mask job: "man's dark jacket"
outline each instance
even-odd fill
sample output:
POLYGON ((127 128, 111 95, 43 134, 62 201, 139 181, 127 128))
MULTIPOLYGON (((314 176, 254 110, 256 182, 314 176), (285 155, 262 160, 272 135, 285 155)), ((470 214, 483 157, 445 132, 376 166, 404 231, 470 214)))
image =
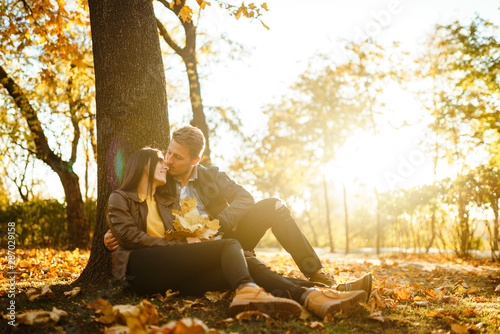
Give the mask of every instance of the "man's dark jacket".
MULTIPOLYGON (((197 178, 194 182, 195 193, 211 218, 218 219, 221 227, 221 232, 231 231, 247 212, 255 203, 254 199, 251 194, 235 182, 224 172, 219 171, 219 168, 215 166, 205 167, 197 164, 197 178)), ((172 176, 168 174, 168 180, 167 185, 172 195, 177 196, 176 184, 172 176)))

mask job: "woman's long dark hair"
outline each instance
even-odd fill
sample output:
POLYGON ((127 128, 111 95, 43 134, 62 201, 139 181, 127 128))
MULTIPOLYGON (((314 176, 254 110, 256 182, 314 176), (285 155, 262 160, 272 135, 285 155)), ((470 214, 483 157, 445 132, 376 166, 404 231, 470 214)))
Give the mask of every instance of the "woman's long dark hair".
POLYGON ((125 167, 123 181, 119 189, 126 191, 137 191, 137 188, 142 176, 144 169, 150 161, 149 168, 149 172, 147 194, 145 195, 151 196, 154 177, 156 167, 160 159, 157 154, 162 152, 154 148, 146 147, 132 153, 129 158, 125 167))

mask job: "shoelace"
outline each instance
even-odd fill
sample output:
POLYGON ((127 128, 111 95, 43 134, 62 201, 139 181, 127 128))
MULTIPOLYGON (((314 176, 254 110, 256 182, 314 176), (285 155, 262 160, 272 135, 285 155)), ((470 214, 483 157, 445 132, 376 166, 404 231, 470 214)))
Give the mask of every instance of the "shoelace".
POLYGON ((339 298, 340 294, 340 292, 339 291, 326 288, 318 288, 323 294, 325 296, 329 298, 333 298, 334 299, 339 298))
MULTIPOLYGON (((255 292, 255 294, 254 298, 256 298, 259 294, 263 293, 265 295, 271 295, 265 291, 262 287, 258 287, 260 288, 255 292)), ((240 292, 244 289, 240 290, 239 289, 238 293, 242 293, 240 292)))

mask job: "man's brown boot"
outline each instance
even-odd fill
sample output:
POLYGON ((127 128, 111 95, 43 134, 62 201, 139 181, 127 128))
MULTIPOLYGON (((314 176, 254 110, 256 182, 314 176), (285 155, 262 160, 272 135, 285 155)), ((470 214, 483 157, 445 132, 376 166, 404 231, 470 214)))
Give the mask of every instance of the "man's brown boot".
POLYGON ((309 278, 309 281, 316 283, 320 283, 324 284, 328 286, 332 286, 336 284, 336 281, 332 275, 324 272, 321 270, 317 271, 312 277, 309 278))
POLYGON ((275 297, 264 291, 261 287, 255 286, 249 286, 240 290, 236 290, 236 294, 229 307, 228 313, 232 318, 241 312, 251 310, 257 310, 270 315, 278 314, 283 317, 286 317, 291 315, 298 318, 301 313, 301 308, 300 304, 293 300, 284 298, 275 297))
POLYGON ((367 296, 366 302, 369 298, 371 293, 372 285, 372 277, 370 273, 369 273, 357 280, 349 282, 342 283, 337 286, 337 290, 342 291, 349 291, 362 290, 366 292, 367 296))
POLYGON ((320 289, 316 289, 306 297, 305 304, 306 309, 312 312, 317 316, 322 319, 328 314, 333 314, 340 311, 346 311, 357 306, 360 301, 364 301, 366 298, 366 291, 361 291, 339 292, 332 289, 322 288, 320 289))

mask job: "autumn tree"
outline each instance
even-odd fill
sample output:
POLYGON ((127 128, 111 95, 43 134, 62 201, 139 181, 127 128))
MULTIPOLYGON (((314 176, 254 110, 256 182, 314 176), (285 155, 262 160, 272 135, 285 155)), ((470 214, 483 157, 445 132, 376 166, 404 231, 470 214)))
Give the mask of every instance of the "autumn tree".
POLYGON ((430 112, 434 119, 429 128, 434 142, 431 143, 435 171, 441 158, 446 159, 448 163, 458 167, 456 181, 451 189, 456 191, 456 201, 458 216, 456 231, 460 240, 457 252, 464 256, 468 256, 473 237, 467 208, 470 204, 468 175, 476 163, 469 158, 474 152, 490 150, 488 143, 499 142, 498 111, 499 84, 496 80, 500 66, 500 58, 498 54, 499 43, 497 39, 498 29, 494 24, 477 17, 467 24, 463 24, 457 21, 451 24, 437 26, 430 38, 426 53, 419 59, 420 69, 417 74, 428 85, 430 93, 423 103, 430 112))
POLYGON ((102 238, 107 229, 105 213, 110 192, 118 187, 123 171, 125 161, 131 153, 140 148, 149 145, 165 149, 169 141, 169 127, 165 77, 152 1, 90 0, 89 5, 95 70, 98 174, 98 198, 96 224, 89 262, 77 282, 81 283, 102 282, 110 277, 110 268, 109 253, 105 250, 102 238))
POLYGON ((247 158, 232 166, 239 169, 243 167, 255 174, 255 185, 261 190, 271 193, 279 193, 281 198, 287 194, 299 194, 306 197, 308 185, 315 184, 322 192, 330 250, 334 251, 330 213, 330 204, 329 187, 326 176, 333 167, 330 163, 335 160, 337 149, 342 146, 353 132, 366 124, 365 101, 360 95, 362 89, 352 77, 348 67, 344 65, 327 65, 318 69, 311 68, 300 76, 299 80, 293 85, 289 94, 283 98, 282 102, 268 106, 265 111, 269 117, 267 134, 263 139, 261 145, 256 145, 258 160, 252 161, 247 158))
POLYGON ((74 170, 82 132, 86 131, 82 123, 93 118, 91 107, 93 83, 91 74, 92 64, 86 27, 89 22, 82 8, 75 6, 66 9, 64 1, 53 2, 44 0, 26 1, 7 1, 3 2, 0 8, 0 35, 2 39, 0 50, 0 93, 5 98, 0 107, 2 114, 1 130, 11 148, 17 147, 9 152, 21 149, 45 163, 58 175, 64 189, 66 203, 70 248, 87 248, 89 243, 89 226, 85 216, 83 203, 78 176, 74 170))
MULTIPOLYGON (((162 0, 157 0, 163 7, 175 14, 184 32, 183 37, 176 39, 169 30, 162 15, 158 13, 156 15, 156 21, 161 37, 174 52, 181 57, 185 67, 189 86, 189 96, 191 105, 192 115, 191 125, 198 127, 204 134, 206 141, 204 153, 200 163, 206 166, 211 164, 211 138, 213 133, 209 129, 207 118, 202 99, 201 90, 200 77, 198 69, 198 52, 197 39, 198 35, 197 28, 193 18, 193 9, 187 4, 185 0, 174 0, 170 1, 162 0)), ((267 5, 264 3, 258 7, 252 3, 246 6, 243 2, 240 6, 234 6, 227 3, 220 2, 218 3, 238 19, 242 16, 254 19, 258 19, 262 15, 261 11, 267 10, 267 5)), ((203 1, 198 1, 200 13, 199 17, 202 17, 201 11, 210 3, 203 1)), ((221 120, 228 121, 224 116, 221 120)), ((217 54, 212 56, 219 57, 217 54)))

